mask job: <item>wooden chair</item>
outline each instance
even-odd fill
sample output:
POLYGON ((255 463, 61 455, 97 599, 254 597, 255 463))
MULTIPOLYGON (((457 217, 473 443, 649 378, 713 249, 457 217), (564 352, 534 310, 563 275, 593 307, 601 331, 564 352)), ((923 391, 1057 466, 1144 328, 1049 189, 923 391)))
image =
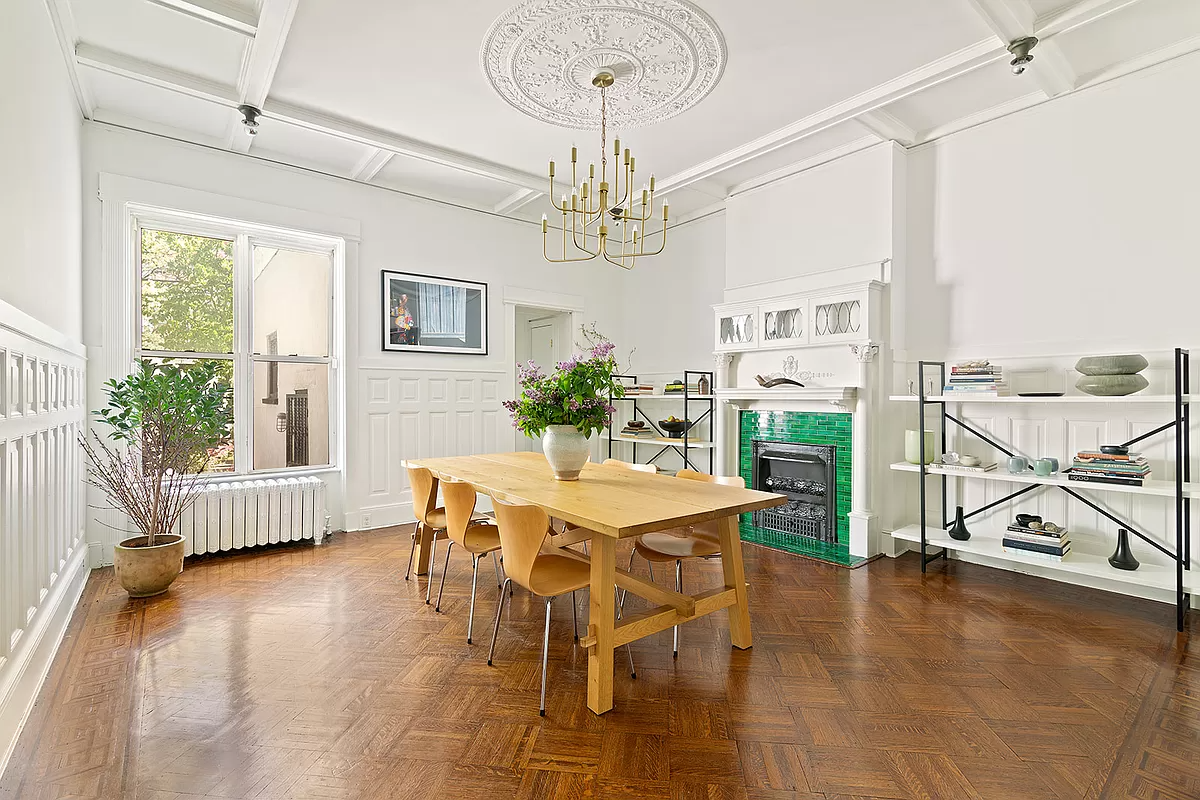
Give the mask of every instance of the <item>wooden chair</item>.
MULTIPOLYGON (((436 545, 439 532, 444 536, 447 527, 446 508, 436 506, 438 491, 438 479, 428 470, 404 460, 401 464, 407 471, 412 495, 413 513, 417 520, 404 580, 409 580, 417 542, 424 527, 432 530, 431 550, 426 598, 426 605, 430 603, 436 556, 436 545)), ((480 515, 478 519, 486 519, 480 515)))
POLYGON ((507 588, 514 582, 537 596, 545 599, 545 622, 542 653, 542 680, 539 713, 545 716, 549 634, 553 599, 568 593, 572 595, 573 619, 575 614, 575 592, 590 585, 591 564, 579 554, 565 555, 544 551, 542 546, 549 532, 549 521, 545 511, 538 506, 508 503, 498 498, 493 498, 505 568, 505 578, 497 611, 488 662, 492 665, 507 588))
MULTIPOLYGON (((633 567, 634 555, 641 555, 648 563, 652 580, 653 578, 653 564, 674 561, 676 566, 676 592, 682 592, 682 564, 684 558, 710 558, 720 556, 721 552, 717 522, 714 520, 677 529, 643 534, 635 539, 634 549, 631 553, 629 569, 633 567)), ((687 469, 680 469, 675 476, 680 479, 700 481, 716 484, 744 488, 744 479, 736 476, 730 477, 714 476, 687 469)), ((678 657, 679 639, 679 627, 675 626, 673 632, 673 656, 678 657)), ((624 594, 620 605, 623 611, 624 594)))
POLYGON ((441 484, 442 497, 445 503, 448 542, 442 576, 435 611, 439 612, 452 548, 456 543, 471 555, 473 569, 468 624, 467 644, 472 643, 472 635, 477 583, 478 561, 488 554, 492 554, 499 587, 499 568, 495 564, 495 554, 501 549, 498 527, 487 520, 480 520, 474 513, 477 500, 477 492, 471 484, 458 481, 448 481, 441 484))

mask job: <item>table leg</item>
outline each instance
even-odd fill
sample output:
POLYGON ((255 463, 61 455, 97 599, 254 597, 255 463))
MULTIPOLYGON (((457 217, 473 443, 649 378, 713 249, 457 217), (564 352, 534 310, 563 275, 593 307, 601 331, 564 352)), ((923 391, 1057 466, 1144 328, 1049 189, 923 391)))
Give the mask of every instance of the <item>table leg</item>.
POLYGON ((418 524, 416 562, 414 569, 415 574, 420 575, 429 575, 430 558, 433 539, 433 529, 427 525, 418 524))
POLYGON ((735 589, 737 604, 729 608, 729 621, 732 644, 741 650, 752 647, 752 635, 741 545, 737 515, 719 519, 718 526, 721 548, 721 557, 726 588, 735 589))
POLYGON ((615 615, 615 539, 609 536, 598 535, 593 537, 591 552, 591 580, 589 596, 589 626, 596 638, 595 645, 588 650, 588 706, 595 714, 603 714, 613 708, 614 637, 615 615))

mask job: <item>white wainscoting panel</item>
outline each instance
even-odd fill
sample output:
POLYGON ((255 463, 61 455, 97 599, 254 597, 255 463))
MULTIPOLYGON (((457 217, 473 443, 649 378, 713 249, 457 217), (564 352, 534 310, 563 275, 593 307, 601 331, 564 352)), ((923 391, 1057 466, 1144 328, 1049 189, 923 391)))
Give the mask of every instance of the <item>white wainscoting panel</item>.
POLYGON ((412 521, 411 496, 406 474, 399 464, 403 459, 478 454, 510 449, 509 416, 501 404, 501 386, 506 374, 501 370, 446 370, 407 368, 384 369, 371 366, 359 370, 357 378, 364 405, 365 424, 360 427, 364 440, 353 447, 348 480, 347 529, 354 530, 387 526, 412 521))
POLYGON ((85 580, 83 459, 78 440, 85 429, 85 362, 83 346, 63 341, 61 337, 8 305, 0 303, 0 773, 36 695, 85 580))

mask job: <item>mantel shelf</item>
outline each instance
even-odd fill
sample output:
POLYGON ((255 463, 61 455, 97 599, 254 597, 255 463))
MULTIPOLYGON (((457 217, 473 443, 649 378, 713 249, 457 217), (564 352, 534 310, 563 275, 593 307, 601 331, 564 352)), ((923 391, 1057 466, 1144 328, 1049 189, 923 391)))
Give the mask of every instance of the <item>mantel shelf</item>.
POLYGON ((852 403, 857 397, 858 387, 802 387, 780 386, 775 388, 755 387, 716 389, 715 395, 718 399, 731 403, 749 402, 773 400, 792 402, 823 401, 845 405, 852 403))

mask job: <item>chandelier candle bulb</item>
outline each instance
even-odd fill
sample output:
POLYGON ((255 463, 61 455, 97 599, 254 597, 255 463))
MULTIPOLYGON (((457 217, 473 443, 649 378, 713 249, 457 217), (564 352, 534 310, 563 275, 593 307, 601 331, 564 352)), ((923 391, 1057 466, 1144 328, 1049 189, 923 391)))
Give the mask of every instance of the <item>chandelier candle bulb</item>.
POLYGON ((591 162, 589 165, 589 178, 594 179, 595 175, 595 163, 591 162))
POLYGON ((555 163, 552 159, 549 163, 549 177, 552 178, 555 176, 555 163))
POLYGON ((619 138, 614 140, 614 156, 620 157, 621 152, 621 147, 619 138))
POLYGON ((542 231, 545 235, 548 231, 548 219, 546 214, 542 214, 542 231))
POLYGON ((573 165, 577 162, 577 149, 573 144, 571 152, 571 159, 573 165))
POLYGON ((652 193, 655 189, 655 177, 653 173, 652 173, 649 180, 649 188, 652 193))

